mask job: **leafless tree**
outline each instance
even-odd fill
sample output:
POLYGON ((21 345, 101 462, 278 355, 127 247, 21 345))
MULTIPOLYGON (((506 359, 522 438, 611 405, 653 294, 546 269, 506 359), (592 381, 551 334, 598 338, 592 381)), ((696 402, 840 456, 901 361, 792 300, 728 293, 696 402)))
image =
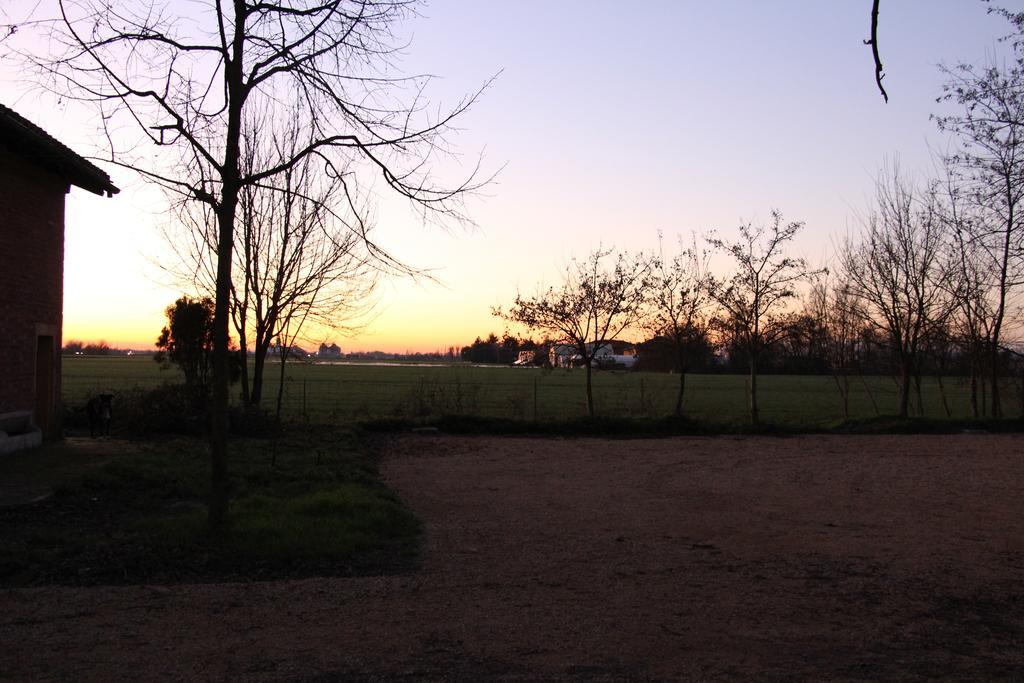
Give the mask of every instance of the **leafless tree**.
POLYGON ((935 193, 921 190, 900 176, 896 165, 880 174, 876 184, 875 206, 865 222, 864 231, 857 242, 848 237, 840 246, 839 255, 845 281, 849 283, 852 293, 860 299, 865 322, 884 335, 898 367, 899 379, 898 415, 902 418, 908 417, 911 382, 917 372, 923 343, 934 328, 943 324, 952 313, 956 300, 956 292, 950 291, 946 236, 940 208, 935 193))
POLYGON ((972 416, 977 418, 986 413, 987 395, 985 391, 986 373, 990 379, 998 378, 999 373, 991 373, 990 365, 993 361, 991 353, 993 326, 997 314, 993 307, 993 284, 997 279, 991 268, 991 263, 980 250, 977 243, 964 236, 964 232, 954 232, 954 266, 960 290, 956 300, 956 310, 951 321, 951 331, 968 360, 969 390, 972 416))
POLYGON ((936 182, 934 190, 940 197, 945 229, 950 241, 950 278, 957 294, 948 332, 956 341, 968 364, 970 406, 973 418, 979 418, 985 413, 986 395, 984 389, 986 368, 991 360, 990 349, 991 337, 996 315, 994 305, 996 284, 999 280, 996 261, 991 259, 981 240, 975 238, 978 233, 977 224, 985 220, 984 214, 975 202, 965 199, 965 188, 960 185, 958 174, 950 167, 948 158, 942 180, 936 182))
POLYGON ((507 311, 497 308, 493 313, 504 319, 524 326, 557 343, 573 346, 586 369, 586 396, 588 415, 595 416, 592 386, 592 372, 595 360, 605 344, 617 339, 640 322, 650 280, 651 260, 647 255, 621 253, 614 255, 613 251, 598 248, 584 260, 570 262, 562 285, 549 288, 532 297, 517 295, 513 304, 507 311))
POLYGON ((803 316, 814 322, 823 335, 824 356, 840 396, 845 418, 849 416, 850 373, 856 369, 858 362, 857 353, 861 338, 863 319, 857 298, 852 294, 849 284, 835 279, 832 273, 820 272, 813 279, 805 297, 803 316))
MULTIPOLYGON (((241 382, 243 403, 260 406, 267 356, 272 345, 288 335, 290 348, 312 330, 342 333, 354 331, 371 304, 371 295, 382 272, 405 270, 370 240, 370 228, 359 214, 352 214, 340 179, 318 171, 316 160, 311 158, 265 182, 244 187, 240 194, 231 293, 231 316, 243 359, 241 382), (247 355, 250 344, 253 351, 252 376, 248 371, 247 355)), ((182 206, 181 221, 170 228, 169 240, 181 258, 183 270, 199 289, 212 295, 215 285, 217 228, 215 218, 206 206, 187 201, 182 206)), ((243 137, 243 171, 259 167, 268 146, 278 155, 282 146, 295 146, 296 138, 261 140, 247 133, 243 137)))
POLYGON ((129 168, 171 192, 209 206, 218 221, 215 308, 215 346, 211 436, 212 489, 209 513, 211 527, 223 526, 228 500, 227 435, 229 318, 236 221, 244 188, 258 186, 314 158, 353 192, 366 184, 367 174, 374 174, 427 217, 464 219, 462 196, 478 185, 475 169, 463 181, 448 186, 431 176, 432 161, 448 152, 446 138, 454 121, 472 105, 475 95, 460 101, 453 108, 434 114, 424 106, 427 77, 397 75, 395 27, 417 9, 414 0, 323 0, 314 4, 281 0, 234 0, 170 5, 162 2, 112 3, 101 0, 58 0, 49 49, 65 48, 62 54, 40 56, 36 63, 52 78, 51 85, 66 95, 95 103, 102 110, 109 162, 129 168), (247 112, 264 113, 265 129, 251 132, 262 136, 294 126, 303 142, 292 153, 271 159, 258 169, 243 167, 243 136, 247 112))
MULTIPOLYGON (((970 250, 987 261, 983 268, 994 273, 991 326, 988 337, 988 363, 990 372, 991 410, 994 417, 1002 416, 999 381, 1001 343, 1014 292, 1024 281, 1024 46, 1019 38, 1013 43, 1017 61, 1009 67, 993 63, 979 69, 968 65, 944 69, 948 78, 942 99, 959 104, 963 108, 960 114, 936 117, 940 130, 955 133, 961 144, 960 152, 949 155, 947 161, 958 173, 958 192, 975 207, 976 220, 964 224, 971 229, 966 238, 970 250)), ((1016 24, 1019 35, 1024 35, 1024 15, 1003 13, 1016 24)))
POLYGON ((698 247, 695 238, 689 247, 685 247, 680 238, 677 253, 667 260, 663 250, 659 248, 659 254, 652 262, 648 303, 643 321, 645 328, 650 335, 664 337, 671 341, 675 351, 676 370, 679 374, 679 386, 674 411, 675 416, 682 416, 687 371, 690 364, 689 351, 695 340, 705 341, 710 323, 707 309, 709 304, 708 253, 698 247))
POLYGON ((750 223, 739 226, 739 239, 733 243, 711 235, 708 239, 709 246, 733 258, 735 271, 728 279, 711 278, 710 296, 722 309, 725 317, 721 322, 747 356, 750 371, 749 406, 752 425, 760 424, 757 390, 757 362, 763 351, 785 335, 788 328, 785 304, 796 296, 796 284, 812 276, 816 271, 810 268, 805 259, 788 256, 784 252, 786 246, 805 225, 801 222, 783 223, 782 213, 773 209, 769 226, 756 226, 750 223))

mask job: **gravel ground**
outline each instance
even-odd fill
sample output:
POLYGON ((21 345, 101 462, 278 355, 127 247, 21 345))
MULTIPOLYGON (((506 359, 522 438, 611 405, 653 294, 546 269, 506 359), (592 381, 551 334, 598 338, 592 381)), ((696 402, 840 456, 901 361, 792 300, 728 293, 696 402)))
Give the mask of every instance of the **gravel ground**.
POLYGON ((1016 436, 962 435, 631 440, 410 437, 391 441, 382 457, 384 477, 425 521, 423 569, 403 576, 232 584, 7 590, 0 592, 0 678, 325 680, 352 679, 750 679, 1024 679, 1024 439, 1016 436))

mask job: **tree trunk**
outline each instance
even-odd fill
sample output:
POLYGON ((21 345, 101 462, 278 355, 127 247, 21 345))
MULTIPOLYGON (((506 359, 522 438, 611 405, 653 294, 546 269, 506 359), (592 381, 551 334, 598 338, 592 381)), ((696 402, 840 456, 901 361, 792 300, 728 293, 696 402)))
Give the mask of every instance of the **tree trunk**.
POLYGON ((681 417, 683 412, 683 407, 685 387, 686 377, 686 367, 683 348, 677 338, 677 359, 679 375, 679 388, 674 413, 676 417, 681 417))
POLYGON ((266 344, 262 344, 257 341, 257 345, 254 349, 254 363, 252 383, 252 387, 250 395, 250 405, 257 406, 261 405, 262 397, 263 380, 266 364, 266 359, 268 352, 268 348, 266 344))
POLYGON ((675 409, 675 417, 682 417, 683 413, 683 407, 686 379, 686 372, 682 369, 679 374, 679 386, 675 409))
POLYGON ((749 354, 750 368, 750 383, 749 402, 751 422, 754 427, 758 426, 759 422, 759 413, 757 397, 757 381, 756 358, 755 354, 749 354))
MULTIPOLYGON (((276 315, 268 314, 262 324, 257 319, 257 336, 254 348, 253 388, 251 394, 251 405, 256 406, 261 405, 267 358, 273 345, 275 330, 278 326, 276 315)), ((279 351, 282 355, 284 346, 280 341, 280 334, 277 334, 279 351)), ((274 306, 279 305, 274 302, 274 306)))
POLYGON ((585 363, 586 369, 586 392, 588 416, 592 418, 595 416, 594 402, 592 388, 592 361, 588 358, 585 363))
POLYGON ((275 426, 275 431, 272 450, 271 467, 276 467, 276 460, 281 433, 281 415, 283 399, 283 395, 285 387, 285 355, 282 351, 280 367, 279 385, 276 399, 275 426))
POLYGON ((909 415, 909 402, 911 389, 912 365, 911 360, 905 359, 901 360, 898 407, 898 417, 905 420, 909 415))
POLYGON ((936 377, 944 412, 947 418, 952 418, 951 410, 948 403, 943 381, 941 374, 937 374, 936 377))
POLYGON ((250 401, 248 364, 247 347, 247 340, 243 324, 242 328, 237 330, 239 333, 239 357, 240 363, 241 399, 244 406, 248 406, 250 401))
POLYGON ((990 382, 991 400, 991 413, 992 417, 997 419, 1002 417, 1001 402, 999 387, 999 348, 997 339, 998 329, 993 332, 993 339, 990 352, 991 374, 990 382))
POLYGON ((980 415, 979 411, 978 396, 978 381, 979 367, 976 350, 972 352, 972 357, 970 361, 970 406, 973 419, 979 419, 980 415))
POLYGON ((1006 301, 1009 289, 1009 263, 1013 239, 1017 237, 1016 232, 1015 202, 1012 191, 1013 180, 1009 177, 1004 177, 1004 184, 1003 191, 1006 196, 1008 210, 1006 225, 1004 229, 998 288, 998 303, 993 321, 990 355, 991 369, 991 416, 997 419, 1002 417, 1002 413, 999 386, 999 342, 1006 309, 1006 301))
POLYGON ((212 393, 210 442, 211 446, 211 484, 208 514, 208 522, 211 530, 220 530, 226 522, 228 510, 228 480, 227 457, 229 424, 228 409, 229 361, 228 301, 230 288, 232 239, 235 206, 237 202, 237 184, 231 188, 225 183, 221 206, 218 211, 219 235, 215 311, 214 318, 213 388, 212 393))
POLYGON ((214 327, 213 385, 211 415, 211 485, 208 522, 212 531, 223 529, 228 513, 229 479, 227 463, 229 422, 228 410, 229 368, 229 311, 234 223, 241 183, 239 168, 242 112, 245 97, 242 64, 244 45, 246 6, 239 0, 234 0, 235 19, 230 58, 224 63, 228 115, 223 164, 221 170, 221 196, 216 212, 218 224, 217 267, 214 327))
POLYGON ((280 367, 279 384, 276 402, 276 421, 280 426, 284 390, 286 378, 285 371, 285 367, 287 352, 282 350, 280 361, 280 367))
POLYGON ((249 380, 247 360, 247 352, 244 346, 239 351, 240 374, 241 390, 241 398, 243 405, 249 405, 249 380))

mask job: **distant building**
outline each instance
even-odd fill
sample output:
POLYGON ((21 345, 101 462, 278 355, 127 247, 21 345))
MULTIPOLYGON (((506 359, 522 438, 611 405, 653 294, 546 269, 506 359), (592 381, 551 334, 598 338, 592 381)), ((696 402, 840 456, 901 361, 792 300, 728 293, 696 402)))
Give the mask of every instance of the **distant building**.
POLYGON ((342 354, 341 348, 335 343, 328 345, 325 343, 321 343, 317 352, 317 357, 331 359, 341 358, 342 354))
MULTIPOLYGON (((632 344, 615 340, 610 341, 590 342, 586 344, 587 353, 592 357, 594 366, 601 367, 632 367, 636 361, 635 348, 632 344)), ((582 357, 575 345, 561 344, 552 346, 549 350, 549 362, 552 367, 574 367, 582 364, 582 357)))
POLYGON ((38 427, 40 436, 47 439, 59 436, 59 404, 61 385, 61 370, 65 196, 73 185, 102 196, 119 192, 107 174, 12 110, 0 104, 0 416, 4 416, 0 430, 10 433, 25 415, 38 427))
POLYGON ((513 365, 520 366, 524 366, 533 365, 535 360, 536 352, 535 350, 525 350, 519 352, 516 361, 513 362, 513 365))
POLYGON ((279 344, 272 344, 268 351, 268 355, 279 357, 286 355, 288 359, 304 359, 312 355, 297 345, 294 345, 290 347, 284 347, 279 344))
POLYGON ((556 368, 573 366, 573 360, 578 354, 575 346, 566 344, 553 344, 549 349, 549 364, 556 368))

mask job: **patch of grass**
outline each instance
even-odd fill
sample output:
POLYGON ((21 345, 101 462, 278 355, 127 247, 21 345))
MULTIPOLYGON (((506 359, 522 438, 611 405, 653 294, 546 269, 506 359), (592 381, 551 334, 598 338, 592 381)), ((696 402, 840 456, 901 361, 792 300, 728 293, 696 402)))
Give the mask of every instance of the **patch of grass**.
POLYGON ((288 432, 277 442, 252 439, 233 441, 229 467, 232 474, 232 502, 226 529, 211 535, 206 525, 209 466, 204 442, 188 438, 146 443, 139 454, 120 458, 63 485, 51 500, 24 506, 0 509, 0 584, 13 585, 60 583, 80 584, 244 580, 321 575, 376 574, 407 570, 415 565, 420 522, 379 480, 375 462, 366 444, 350 431, 328 426, 288 432))

